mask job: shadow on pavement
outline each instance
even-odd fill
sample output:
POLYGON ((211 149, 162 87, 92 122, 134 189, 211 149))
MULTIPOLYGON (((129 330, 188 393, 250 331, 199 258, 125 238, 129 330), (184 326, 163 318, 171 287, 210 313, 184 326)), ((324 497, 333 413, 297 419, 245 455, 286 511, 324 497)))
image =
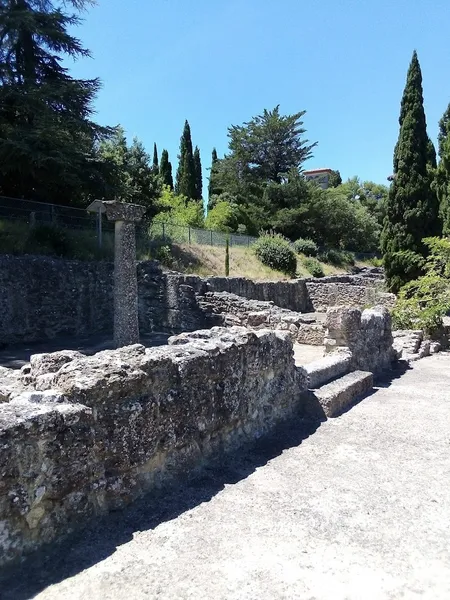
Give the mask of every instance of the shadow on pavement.
MULTIPOLYGON (((78 337, 70 336, 64 337, 60 337, 50 340, 17 345, 12 345, 0 350, 0 366, 15 369, 19 369, 24 365, 28 363, 31 355, 36 354, 54 352, 64 350, 77 350, 82 353, 87 355, 91 355, 101 351, 114 348, 114 343, 110 335, 95 335, 97 336, 78 337)), ((141 335, 140 343, 148 347, 160 346, 166 344, 170 334, 156 332, 141 335)))
POLYGON ((134 532, 154 529, 161 523, 172 520, 184 512, 210 500, 228 484, 235 484, 289 448, 298 446, 318 429, 320 423, 294 418, 275 427, 270 434, 210 463, 190 478, 140 499, 124 510, 110 513, 70 538, 41 550, 27 557, 22 564, 10 568, 0 576, 0 600, 23 600, 31 598, 47 587, 77 574, 112 555, 117 547, 131 540, 134 532))

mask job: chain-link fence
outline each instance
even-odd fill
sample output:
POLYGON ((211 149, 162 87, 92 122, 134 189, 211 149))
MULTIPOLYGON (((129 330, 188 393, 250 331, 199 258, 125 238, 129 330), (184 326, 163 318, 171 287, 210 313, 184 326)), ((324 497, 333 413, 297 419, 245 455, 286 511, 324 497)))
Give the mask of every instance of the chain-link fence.
MULTIPOLYGON (((13 198, 0 197, 0 252, 11 252, 18 253, 27 251, 25 238, 38 238, 40 245, 50 239, 52 243, 59 237, 60 244, 65 231, 70 240, 71 246, 75 245, 79 250, 78 255, 83 249, 93 253, 94 247, 99 255, 107 257, 113 254, 114 223, 107 220, 105 215, 100 213, 89 213, 83 209, 13 198)), ((149 252, 156 246, 175 244, 196 244, 214 246, 225 246, 228 238, 230 247, 249 247, 257 238, 241 234, 230 234, 166 222, 145 221, 137 227, 138 252, 143 253, 149 252)))

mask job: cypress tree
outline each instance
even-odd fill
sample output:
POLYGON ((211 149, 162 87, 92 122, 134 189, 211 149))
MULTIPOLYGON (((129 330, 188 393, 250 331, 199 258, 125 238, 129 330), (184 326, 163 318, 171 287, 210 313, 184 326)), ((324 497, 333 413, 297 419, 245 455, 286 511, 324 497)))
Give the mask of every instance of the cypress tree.
POLYGON ((154 144, 153 159, 153 163, 152 167, 155 174, 157 174, 159 171, 159 166, 158 155, 157 146, 155 142, 154 144))
POLYGON ((202 200, 202 190, 203 186, 202 179, 202 169, 200 153, 199 149, 196 145, 194 153, 194 161, 196 181, 196 194, 195 198, 198 200, 202 200))
POLYGON ((170 164, 169 160, 169 156, 168 152, 165 148, 162 152, 159 170, 159 174, 163 185, 169 186, 172 191, 174 187, 173 183, 172 168, 171 162, 170 164))
POLYGON ((395 292, 404 284, 418 276, 420 272, 427 251, 421 239, 440 234, 439 208, 436 195, 431 186, 431 177, 428 167, 430 156, 429 140, 426 129, 426 121, 423 103, 422 76, 417 54, 414 50, 408 73, 401 105, 399 138, 394 153, 394 180, 391 186, 386 206, 386 215, 381 242, 388 285, 395 292))
POLYGON ((218 162, 218 157, 217 153, 216 148, 213 148, 212 153, 212 159, 210 173, 208 189, 208 211, 213 207, 211 200, 212 196, 218 193, 216 189, 215 183, 215 179, 217 174, 215 168, 218 162))
POLYGON ((188 121, 186 120, 182 136, 180 142, 180 153, 178 157, 179 163, 176 176, 175 191, 177 195, 183 195, 190 199, 196 199, 196 175, 190 128, 188 121))
POLYGON ((439 123, 438 145, 439 151, 439 164, 436 170, 436 175, 434 184, 438 197, 440 205, 440 212, 443 228, 443 235, 450 236, 450 103, 439 123))
POLYGON ((450 132, 450 103, 449 103, 446 110, 443 115, 439 122, 438 145, 438 152, 441 159, 445 151, 444 149, 444 145, 447 139, 450 132))

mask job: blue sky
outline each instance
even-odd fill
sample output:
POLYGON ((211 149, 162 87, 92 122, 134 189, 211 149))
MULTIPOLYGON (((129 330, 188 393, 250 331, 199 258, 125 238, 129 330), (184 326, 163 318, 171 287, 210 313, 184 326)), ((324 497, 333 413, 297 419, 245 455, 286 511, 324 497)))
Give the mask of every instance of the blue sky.
POLYGON ((320 142, 306 168, 327 167, 339 169, 343 177, 358 176, 384 184, 392 168, 392 152, 397 138, 400 101, 413 48, 417 49, 424 79, 424 95, 429 135, 436 141, 438 122, 450 99, 450 49, 448 0, 229 0, 98 0, 98 5, 87 12, 76 34, 91 51, 94 59, 76 61, 72 71, 78 77, 100 77, 104 83, 96 104, 98 122, 111 125, 122 124, 129 137, 138 136, 151 153, 154 140, 160 149, 167 148, 175 168, 179 142, 185 119, 189 119, 194 144, 200 147, 204 169, 210 166, 211 150, 215 145, 220 156, 227 151, 227 128, 279 104, 284 114, 307 110, 304 120, 308 139, 320 142))

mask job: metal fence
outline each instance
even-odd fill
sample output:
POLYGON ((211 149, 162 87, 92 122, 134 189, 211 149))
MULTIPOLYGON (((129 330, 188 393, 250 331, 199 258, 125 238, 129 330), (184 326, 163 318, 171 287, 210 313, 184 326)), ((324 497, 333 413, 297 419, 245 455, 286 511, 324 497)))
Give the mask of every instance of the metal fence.
MULTIPOLYGON (((91 232, 96 241, 100 249, 107 239, 104 234, 114 231, 114 223, 107 221, 105 215, 89 213, 83 209, 19 199, 4 197, 0 197, 0 221, 9 221, 28 226, 32 228, 40 225, 48 225, 70 229, 91 232)), ((144 221, 137 229, 138 244, 142 247, 175 243, 180 244, 195 244, 217 246, 225 246, 228 237, 230 246, 248 247, 258 238, 240 234, 230 234, 166 222, 144 221)))

